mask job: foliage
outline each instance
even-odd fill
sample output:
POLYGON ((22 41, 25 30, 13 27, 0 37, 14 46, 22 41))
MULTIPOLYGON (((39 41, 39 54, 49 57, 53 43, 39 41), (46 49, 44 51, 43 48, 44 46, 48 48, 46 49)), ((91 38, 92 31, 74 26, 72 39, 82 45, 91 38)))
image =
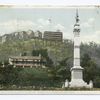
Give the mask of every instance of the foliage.
POLYGON ((0 67, 0 77, 1 75, 0 80, 1 85, 7 86, 15 84, 17 85, 18 73, 21 69, 22 68, 13 68, 13 66, 8 65, 7 64, 4 68, 0 67))
MULTIPOLYGON (((0 44, 0 85, 6 86, 10 86, 15 85, 20 87, 27 86, 46 87, 61 87, 63 82, 67 79, 70 81, 70 66, 72 66, 73 52, 73 42, 71 41, 67 41, 67 40, 61 43, 61 42, 46 41, 39 39, 28 39, 30 40, 20 41, 14 41, 12 42, 8 41, 0 44), (47 62, 46 64, 47 68, 46 69, 34 68, 23 68, 25 69, 19 68, 13 68, 13 66, 9 66, 8 64, 8 60, 9 56, 19 56, 21 53, 23 56, 28 55, 39 56, 37 55, 41 54, 42 58, 45 58, 47 62), (3 69, 2 66, 3 61, 5 63, 5 67, 3 69), (54 61, 58 63, 55 67, 54 62, 54 61)), ((90 80, 93 80, 95 88, 96 87, 100 87, 100 49, 100 45, 92 42, 88 43, 90 44, 84 43, 82 43, 81 46, 81 65, 84 69, 83 73, 84 75, 84 80, 89 83, 90 80)))
POLYGON ((83 74, 84 72, 84 80, 89 83, 90 80, 94 81, 92 80, 96 79, 94 78, 97 77, 97 64, 92 60, 88 54, 84 54, 82 58, 81 66, 84 68, 83 74))
POLYGON ((53 67, 54 66, 53 63, 52 59, 49 58, 48 54, 47 49, 37 49, 39 50, 35 49, 37 50, 32 50, 32 55, 35 56, 39 56, 41 53, 42 58, 46 59, 46 63, 45 66, 49 67, 53 67))
POLYGON ((99 88, 100 88, 100 76, 96 76, 94 80, 94 87, 99 88))

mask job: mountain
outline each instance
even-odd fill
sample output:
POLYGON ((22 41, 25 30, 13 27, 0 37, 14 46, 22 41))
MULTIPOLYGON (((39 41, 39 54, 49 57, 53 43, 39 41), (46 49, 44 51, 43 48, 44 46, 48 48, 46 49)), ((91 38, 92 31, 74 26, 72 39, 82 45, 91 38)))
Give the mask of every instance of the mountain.
POLYGON ((8 34, 6 34, 0 37, 0 42, 3 43, 9 41, 15 41, 22 40, 26 40, 34 38, 42 38, 42 33, 39 31, 34 32, 31 30, 27 30, 29 31, 23 31, 15 32, 8 34))
MULTIPOLYGON (((8 61, 9 57, 12 56, 20 56, 21 53, 27 53, 28 56, 32 55, 32 50, 42 49, 46 49, 48 50, 48 54, 51 59, 53 60, 54 64, 58 64, 59 62, 60 61, 64 59, 69 58, 68 61, 70 67, 72 67, 73 63, 72 64, 73 60, 73 41, 67 39, 62 42, 46 41, 41 39, 42 37, 42 32, 39 31, 35 32, 34 32, 31 30, 28 31, 14 32, 10 34, 6 34, 0 37, 0 42, 1 40, 0 47, 0 62, 8 61)), ((88 53, 93 60, 94 61, 97 63, 98 67, 100 67, 100 44, 97 44, 93 42, 89 42, 91 43, 81 43, 80 50, 81 48, 81 59, 82 57, 85 53, 88 53)))

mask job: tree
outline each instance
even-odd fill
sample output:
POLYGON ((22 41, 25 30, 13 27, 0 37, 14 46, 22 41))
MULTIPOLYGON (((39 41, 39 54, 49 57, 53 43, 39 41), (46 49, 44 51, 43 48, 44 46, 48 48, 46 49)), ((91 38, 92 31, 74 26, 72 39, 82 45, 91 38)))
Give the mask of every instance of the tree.
POLYGON ((27 52, 25 52, 20 56, 27 56, 27 52))
POLYGON ((81 65, 84 69, 83 71, 84 79, 85 81, 89 83, 90 80, 94 81, 93 80, 95 79, 97 70, 97 66, 95 62, 92 60, 88 54, 84 54, 82 58, 81 65))
MULTIPOLYGON (((38 50, 33 50, 32 52, 32 56, 39 56, 40 53, 42 57, 43 58, 46 59, 46 63, 45 66, 49 67, 53 67, 54 66, 53 63, 52 59, 50 59, 50 57, 48 55, 47 49, 36 49, 38 50)), ((42 59, 42 60, 43 60, 44 59, 42 59)))
POLYGON ((63 81, 64 83, 66 79, 70 80, 70 75, 71 77, 70 72, 70 68, 68 62, 69 58, 67 58, 63 59, 63 60, 59 62, 59 65, 52 68, 50 68, 48 73, 50 78, 54 80, 58 80, 58 82, 62 84, 63 81))
POLYGON ((99 88, 100 88, 100 76, 96 76, 98 77, 95 77, 94 82, 94 87, 99 88))
POLYGON ((6 86, 17 85, 18 83, 18 75, 21 70, 21 68, 13 68, 13 66, 9 65, 5 65, 5 67, 0 67, 0 85, 6 86))
POLYGON ((70 80, 70 75, 71 77, 70 72, 70 66, 69 61, 70 57, 68 57, 59 62, 59 64, 60 68, 58 72, 59 72, 60 75, 62 75, 62 80, 65 81, 66 79, 70 80))

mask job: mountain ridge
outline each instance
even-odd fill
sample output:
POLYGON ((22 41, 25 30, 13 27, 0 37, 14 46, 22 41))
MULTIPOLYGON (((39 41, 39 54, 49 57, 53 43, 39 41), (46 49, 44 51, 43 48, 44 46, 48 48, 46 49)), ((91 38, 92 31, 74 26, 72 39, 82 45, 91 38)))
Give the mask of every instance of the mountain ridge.
MULTIPOLYGON (((26 31, 23 31, 19 33, 17 31, 17 33, 15 32, 8 35, 9 34, 5 35, 4 35, 1 37, 0 38, 1 43, 0 44, 0 62, 3 62, 8 60, 9 58, 9 56, 20 56, 20 54, 26 52, 27 54, 27 55, 31 56, 32 54, 32 50, 45 49, 49 50, 48 51, 48 54, 50 58, 54 61, 55 64, 60 63, 58 62, 66 58, 69 58, 69 66, 71 66, 72 68, 73 63, 72 65, 73 59, 73 41, 67 39, 62 42, 52 41, 48 41, 42 40, 42 36, 40 34, 39 36, 41 37, 38 37, 36 36, 34 31, 30 30, 31 31, 27 31, 30 33, 26 33, 26 31), (2 41, 2 37, 4 36, 8 36, 7 37, 5 41, 2 41), (19 37, 19 38, 16 37, 20 36, 19 37), (22 35, 23 33, 23 37, 22 35)), ((96 62, 99 67, 100 65, 100 44, 96 44, 95 42, 91 42, 87 43, 81 43, 80 50, 81 48, 81 59, 82 57, 85 53, 89 54, 92 59, 96 62)), ((43 34, 43 33, 39 31, 36 33, 42 34, 43 34)))

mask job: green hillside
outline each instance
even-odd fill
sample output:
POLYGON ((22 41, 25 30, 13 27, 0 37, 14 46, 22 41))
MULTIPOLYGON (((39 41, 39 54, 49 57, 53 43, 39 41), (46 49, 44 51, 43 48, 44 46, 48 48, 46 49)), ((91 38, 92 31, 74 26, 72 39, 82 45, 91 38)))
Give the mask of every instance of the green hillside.
MULTIPOLYGON (((0 61, 2 62, 7 61, 10 56, 20 56, 20 54, 22 54, 26 53, 26 54, 31 56, 32 55, 32 51, 34 50, 47 49, 49 57, 53 60, 54 64, 56 64, 57 65, 59 61, 60 61, 66 58, 70 58, 69 59, 70 66, 72 66, 73 56, 73 42, 70 40, 64 40, 64 42, 61 42, 47 41, 39 39, 30 39, 26 41, 8 41, 0 44, 0 61)), ((87 44, 85 43, 83 44, 82 42, 81 47, 81 57, 82 59, 83 54, 88 53, 93 60, 97 63, 98 67, 100 66, 100 61, 99 63, 100 55, 100 45, 93 42, 91 42, 87 44)))
POLYGON ((27 55, 32 55, 32 50, 47 49, 48 53, 48 54, 55 62, 63 59, 67 57, 72 57, 72 47, 73 49, 72 44, 72 42, 63 43, 59 42, 44 41, 42 40, 35 39, 31 39, 27 41, 14 41, 12 42, 8 41, 10 42, 5 42, 0 44, 0 61, 4 61, 8 60, 9 56, 19 56, 20 54, 27 53, 27 55))
MULTIPOLYGON (((45 57, 47 57, 48 61, 47 68, 44 69, 40 68, 13 68, 13 66, 5 65, 5 67, 4 68, 0 67, 0 87, 2 90, 7 89, 30 89, 28 88, 35 89, 41 89, 61 88, 65 80, 68 79, 70 82, 70 67, 74 66, 73 65, 73 43, 71 40, 67 40, 67 39, 62 42, 52 41, 48 41, 40 39, 30 39, 28 40, 8 41, 0 44, 0 60, 1 64, 3 61, 4 63, 8 62, 9 55, 10 56, 20 56, 20 54, 24 55, 25 54, 32 56, 32 55, 37 54, 40 52, 45 57), (48 59, 48 55, 53 62, 53 64, 51 64, 52 62, 48 59)), ((100 88, 100 61, 99 63, 100 57, 100 45, 93 42, 89 42, 91 43, 81 43, 81 65, 84 69, 83 73, 84 77, 84 80, 89 83, 90 80, 93 80, 94 84, 94 87, 100 88)))

